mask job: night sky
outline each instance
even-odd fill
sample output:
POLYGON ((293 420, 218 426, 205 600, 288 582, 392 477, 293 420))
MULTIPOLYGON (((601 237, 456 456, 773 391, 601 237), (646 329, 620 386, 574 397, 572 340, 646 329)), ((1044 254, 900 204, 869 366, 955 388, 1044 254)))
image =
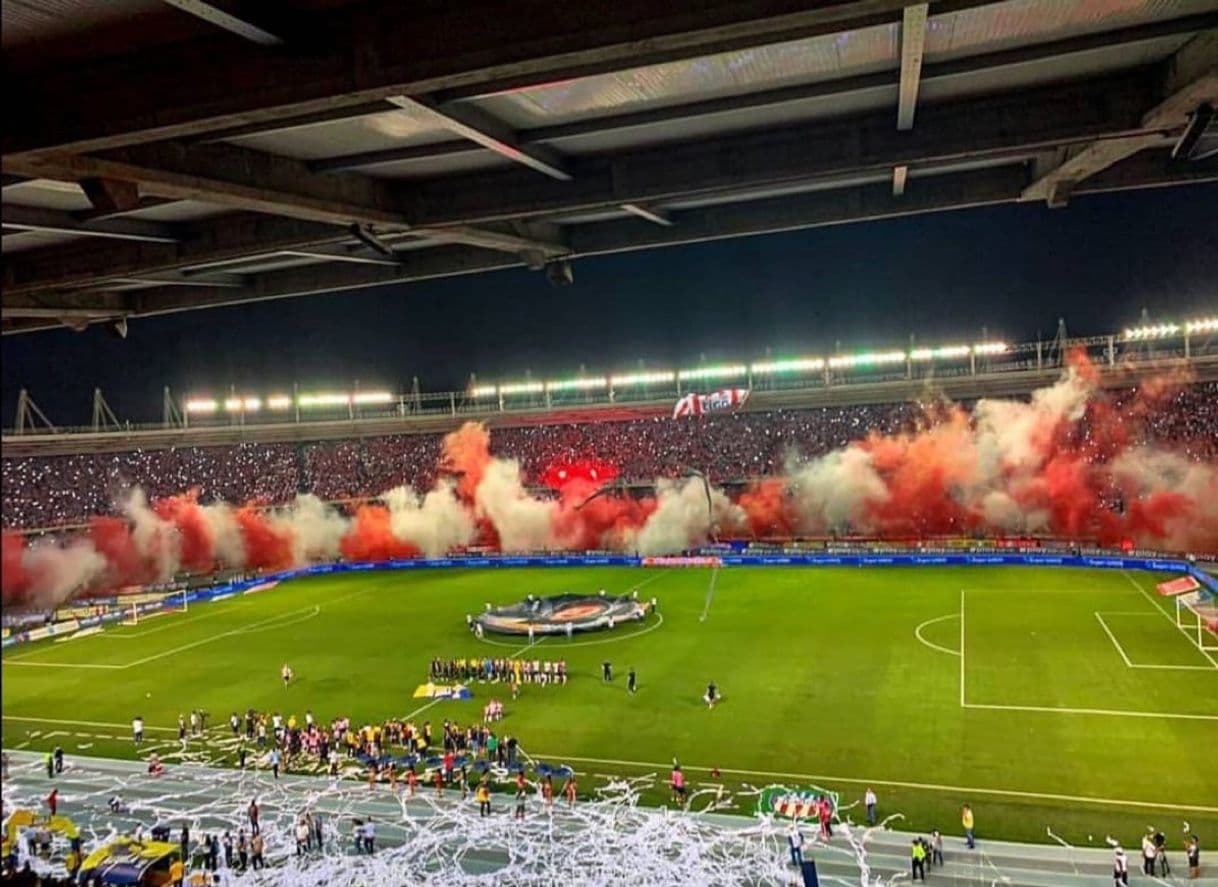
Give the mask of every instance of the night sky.
POLYGON ((159 421, 162 386, 169 384, 180 399, 193 394, 277 393, 298 381, 302 391, 384 388, 407 389, 416 374, 424 391, 462 389, 473 371, 485 382, 521 377, 526 368, 542 379, 588 371, 628 370, 640 364, 671 369, 717 359, 750 360, 771 349, 776 356, 824 355, 839 341, 848 349, 905 347, 912 332, 926 345, 972 341, 985 325, 993 337, 1014 343, 1052 334, 1061 315, 1074 335, 1110 332, 1136 321, 1145 306, 1153 319, 1176 320, 1218 310, 1218 185, 1080 198, 1065 209, 1048 210, 1043 203, 934 214, 896 220, 730 240, 578 261, 573 287, 553 289, 541 274, 519 270, 133 320, 125 342, 95 328, 3 337, 3 425, 11 427, 18 389, 25 386, 54 423, 85 424, 90 418, 92 389, 100 386, 121 420, 159 421))

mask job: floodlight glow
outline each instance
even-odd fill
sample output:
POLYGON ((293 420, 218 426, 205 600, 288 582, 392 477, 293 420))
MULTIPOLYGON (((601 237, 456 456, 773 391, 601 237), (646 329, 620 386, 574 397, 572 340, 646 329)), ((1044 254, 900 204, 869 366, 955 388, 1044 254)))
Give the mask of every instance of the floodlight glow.
POLYGON ((503 395, 525 394, 532 393, 541 393, 544 389, 543 383, 539 382, 519 382, 499 386, 499 393, 503 395))
POLYGON ((828 364, 832 368, 848 368, 899 363, 906 361, 906 354, 902 351, 891 351, 889 352, 870 352, 853 355, 831 357, 828 364))
POLYGON ((267 403, 268 407, 273 410, 278 410, 289 409, 292 405, 292 401, 291 397, 282 395, 268 397, 267 403))
POLYGON ((352 396, 352 402, 357 405, 385 404, 392 403, 394 399, 394 395, 389 392, 358 392, 352 396))
POLYGON ((1125 331, 1125 338, 1129 340, 1141 340, 1167 338, 1175 335, 1181 330, 1177 324, 1159 324, 1127 329, 1125 331))
POLYGON ((1212 317, 1189 321, 1185 326, 1185 331, 1189 334, 1218 332, 1218 317, 1212 317))
POLYGON ((218 407, 217 401, 213 399, 191 399, 186 402, 185 408, 188 413, 213 413, 217 411, 218 407))
POLYGON ((612 376, 610 380, 613 387, 623 387, 637 385, 644 385, 674 382, 677 375, 671 371, 656 371, 612 376))
POLYGON ((970 355, 970 348, 966 344, 956 346, 944 346, 936 348, 918 348, 910 352, 910 359, 916 361, 960 358, 970 355))
POLYGON ((545 383, 546 390, 551 392, 573 390, 592 390, 606 388, 609 381, 603 377, 584 378, 550 381, 545 383))
POLYGON ((301 395, 298 400, 299 406, 304 407, 337 406, 347 406, 350 402, 350 395, 343 393, 325 393, 313 395, 301 395))
POLYGON ((495 385, 485 385, 472 388, 470 394, 475 398, 492 397, 496 395, 497 389, 495 385))
POLYGON ((783 360, 753 362, 750 367, 751 372, 758 375, 821 371, 825 367, 825 361, 821 358, 804 358, 783 360))
POLYGON ((728 378, 743 376, 747 373, 747 366, 742 365, 727 365, 704 367, 679 371, 678 380, 692 380, 728 378))
POLYGON ((1007 349, 1007 344, 1000 342, 988 342, 986 343, 978 343, 973 346, 973 353, 978 356, 985 355, 992 355, 1005 353, 1007 349))

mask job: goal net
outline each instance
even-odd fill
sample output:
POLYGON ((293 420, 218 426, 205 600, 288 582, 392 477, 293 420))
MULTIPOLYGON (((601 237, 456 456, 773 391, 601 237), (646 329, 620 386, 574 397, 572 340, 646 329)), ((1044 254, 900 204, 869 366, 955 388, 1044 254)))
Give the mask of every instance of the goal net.
POLYGON ((1203 651, 1218 651, 1218 605, 1212 597, 1200 590, 1176 596, 1176 623, 1178 628, 1203 651))
MULTIPOLYGON (((146 609, 141 616, 140 604, 132 603, 129 608, 124 608, 125 615, 120 624, 126 626, 138 625, 140 620, 162 615, 178 612, 186 612, 188 608, 188 596, 186 590, 165 595, 159 602, 160 606, 155 609, 146 609)), ((144 607, 150 606, 145 602, 144 607)))

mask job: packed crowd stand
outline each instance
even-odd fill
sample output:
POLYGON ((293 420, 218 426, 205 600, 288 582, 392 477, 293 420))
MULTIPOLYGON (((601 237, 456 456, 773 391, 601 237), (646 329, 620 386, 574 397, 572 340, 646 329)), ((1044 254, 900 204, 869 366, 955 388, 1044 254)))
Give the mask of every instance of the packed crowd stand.
MULTIPOLYGON (((122 490, 138 485, 153 499, 197 488, 202 502, 281 504, 301 493, 312 493, 327 501, 369 497, 405 483, 423 491, 433 486, 441 453, 441 434, 405 434, 303 444, 249 443, 215 447, 191 447, 65 456, 4 458, 2 462, 3 526, 39 529, 81 522, 94 515, 114 513, 122 490)), ((888 434, 913 427, 922 414, 917 404, 899 403, 705 416, 677 422, 664 415, 642 419, 496 428, 492 435, 492 453, 520 461, 527 482, 535 483, 550 466, 590 457, 616 466, 625 479, 642 482, 681 475, 693 467, 722 483, 781 472, 791 453, 810 459, 873 433, 888 434)), ((1149 439, 1182 448, 1191 458, 1209 460, 1218 457, 1218 382, 1184 387, 1150 414, 1145 425, 1149 439)))

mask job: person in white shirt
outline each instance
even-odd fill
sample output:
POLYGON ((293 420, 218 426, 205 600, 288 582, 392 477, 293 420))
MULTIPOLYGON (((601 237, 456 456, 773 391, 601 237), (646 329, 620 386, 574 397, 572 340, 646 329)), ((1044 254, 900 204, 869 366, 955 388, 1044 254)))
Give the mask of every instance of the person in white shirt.
POLYGON ((1145 834, 1142 839, 1141 845, 1143 860, 1143 873, 1154 877, 1155 869, 1155 861, 1157 853, 1157 849, 1150 834, 1145 834))
POLYGON ((1128 883, 1128 860, 1124 850, 1119 846, 1115 848, 1114 859, 1114 864, 1113 873, 1114 887, 1127 887, 1128 883))
POLYGON ((788 840, 791 862, 797 867, 802 867, 803 860, 802 853, 802 848, 804 840, 797 823, 793 822, 788 836, 788 840))
POLYGON ((864 802, 866 809, 866 817, 868 825, 874 825, 876 821, 876 814, 877 796, 870 786, 865 791, 864 802))
POLYGON ((141 744, 144 738, 144 722, 142 717, 138 716, 133 719, 132 723, 133 739, 135 744, 141 744))

